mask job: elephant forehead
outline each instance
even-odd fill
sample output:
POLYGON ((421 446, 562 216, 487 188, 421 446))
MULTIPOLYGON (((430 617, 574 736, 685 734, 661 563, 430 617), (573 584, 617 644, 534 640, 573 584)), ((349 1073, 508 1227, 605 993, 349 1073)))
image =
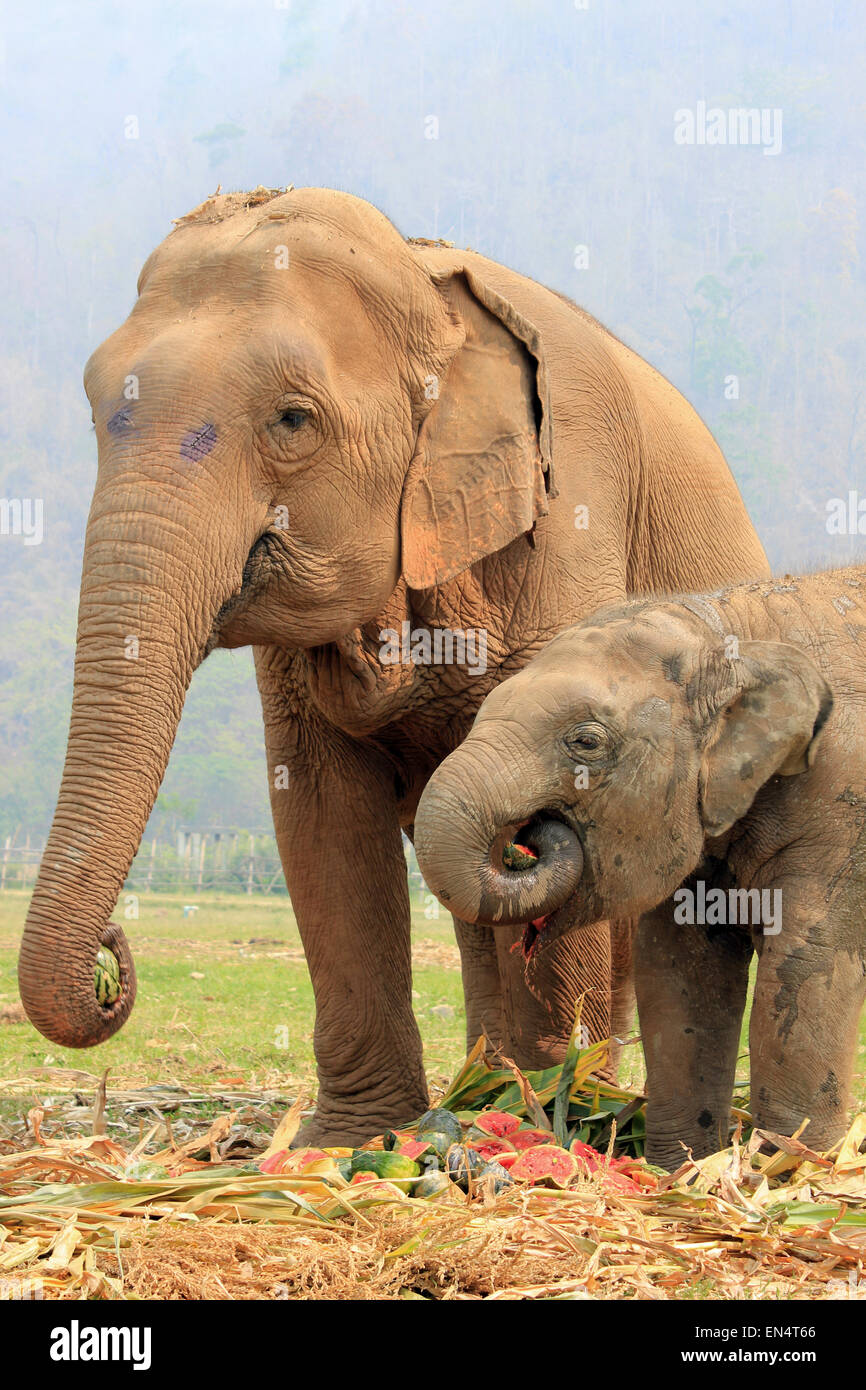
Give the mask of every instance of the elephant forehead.
POLYGON ((304 301, 312 316, 323 300, 332 315, 336 299, 349 314, 364 304, 378 321, 389 306, 394 317, 405 316, 410 300, 410 281, 416 290, 418 270, 402 240, 394 233, 398 246, 383 254, 381 247, 335 224, 294 212, 252 221, 246 216, 233 217, 222 223, 178 228, 149 258, 139 280, 139 293, 168 295, 179 303, 193 306, 212 299, 234 301, 254 299, 304 301))
POLYGON ((632 682, 646 678, 652 669, 652 646, 635 640, 635 625, 626 619, 589 626, 579 625, 565 631, 547 645, 527 669, 527 673, 539 680, 557 681, 568 678, 615 695, 623 681, 632 682))
POLYGON ((308 328, 303 332, 292 320, 276 323, 270 332, 255 324, 253 314, 229 314, 198 312, 180 318, 159 312, 158 306, 140 303, 124 324, 94 351, 85 368, 85 388, 94 407, 122 406, 129 419, 141 426, 146 420, 163 418, 165 394, 169 389, 179 402, 192 398, 225 414, 225 389, 233 383, 241 386, 250 375, 261 381, 265 363, 274 366, 276 390, 283 375, 302 385, 328 380, 332 367, 327 347, 308 328), (124 383, 134 382, 134 392, 124 394, 124 383))
POLYGON ((532 663, 526 670, 495 689, 485 700, 484 711, 495 717, 524 721, 540 716, 558 722, 615 715, 620 704, 603 675, 589 666, 581 669, 559 670, 544 669, 532 663))
POLYGON ((227 389, 281 392, 290 387, 318 394, 367 389, 378 380, 388 384, 395 369, 382 344, 382 337, 364 315, 340 315, 333 313, 333 291, 329 285, 320 298, 316 323, 310 305, 293 292, 281 306, 250 294, 237 304, 219 301, 196 303, 180 316, 175 301, 156 290, 146 290, 123 325, 94 352, 85 369, 85 385, 92 402, 119 399, 125 380, 134 378, 139 396, 130 407, 140 424, 148 415, 150 388, 157 387, 161 396, 153 396, 154 409, 161 409, 165 389, 194 395, 198 401, 224 413, 227 389))
POLYGON ((670 731, 673 720, 672 702, 657 695, 653 695, 641 701, 631 712, 631 723, 637 733, 648 735, 658 735, 670 731))
POLYGON ((610 688, 643 682, 656 688, 659 678, 682 685, 698 663, 700 643, 693 626, 683 621, 679 614, 644 604, 613 614, 608 618, 594 617, 560 635, 541 655, 540 660, 561 666, 570 665, 572 670, 588 666, 604 673, 610 688))

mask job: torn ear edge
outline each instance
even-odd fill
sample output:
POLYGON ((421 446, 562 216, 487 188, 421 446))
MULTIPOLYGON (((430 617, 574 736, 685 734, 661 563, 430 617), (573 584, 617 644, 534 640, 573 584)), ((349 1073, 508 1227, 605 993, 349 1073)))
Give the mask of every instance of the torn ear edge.
POLYGON ((403 488, 400 517, 402 573, 410 589, 423 590, 446 583, 485 557, 500 551, 523 535, 532 542, 536 521, 548 513, 552 487, 552 428, 548 378, 541 332, 508 301, 462 265, 432 273, 431 280, 450 318, 452 348, 431 406, 421 420, 403 488))
POLYGON ((462 275, 473 296, 486 308, 527 348, 535 364, 537 433, 546 493, 552 500, 558 496, 553 467, 553 430, 549 375, 540 331, 516 309, 512 303, 486 284, 471 270, 464 265, 459 271, 433 272, 432 280, 440 289, 457 275, 462 275))

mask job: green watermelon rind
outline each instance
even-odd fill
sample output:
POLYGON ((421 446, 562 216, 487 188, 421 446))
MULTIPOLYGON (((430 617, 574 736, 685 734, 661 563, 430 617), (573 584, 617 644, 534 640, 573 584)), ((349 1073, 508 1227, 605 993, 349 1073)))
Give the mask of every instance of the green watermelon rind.
POLYGON ((463 1141, 463 1127, 457 1116, 452 1112, 443 1108, 429 1110, 420 1117, 415 1128, 417 1139, 426 1138, 430 1132, 448 1135, 451 1143, 458 1143, 463 1141))
POLYGON ((410 1179, 418 1177, 421 1170, 415 1161, 405 1156, 386 1150, 357 1150, 351 1157, 349 1164, 349 1178, 360 1172, 370 1172, 376 1174, 379 1178, 389 1180, 410 1179))

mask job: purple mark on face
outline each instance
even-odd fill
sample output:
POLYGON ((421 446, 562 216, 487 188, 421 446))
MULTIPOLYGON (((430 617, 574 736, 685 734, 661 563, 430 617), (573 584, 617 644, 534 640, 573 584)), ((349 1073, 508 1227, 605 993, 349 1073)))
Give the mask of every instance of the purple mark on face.
POLYGON ((120 407, 109 419, 106 427, 109 433, 113 435, 119 435, 124 433, 129 429, 134 427, 134 423, 128 407, 120 407))
POLYGON ((180 451, 181 457, 191 461, 197 461, 203 458, 212 451, 217 441, 217 434, 214 426, 208 423, 186 434, 181 442, 180 451))

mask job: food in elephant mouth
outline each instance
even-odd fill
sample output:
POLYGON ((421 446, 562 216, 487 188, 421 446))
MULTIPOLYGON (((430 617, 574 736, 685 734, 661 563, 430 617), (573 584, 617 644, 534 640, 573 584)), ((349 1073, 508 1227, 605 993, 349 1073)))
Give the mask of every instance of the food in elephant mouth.
POLYGON ((538 946, 540 936, 547 926, 552 914, 547 914, 527 923, 520 942, 515 944, 520 946, 526 961, 531 960, 538 946))
MULTIPOLYGON (((530 868, 538 859, 538 853, 529 845, 523 844, 515 839, 504 846, 502 853, 502 864, 512 872, 518 872, 530 868)), ((520 947, 526 960, 530 959, 537 945, 538 939, 551 914, 546 914, 526 924, 521 940, 513 946, 512 951, 520 947)))
MULTIPOLYGON (((522 843, 516 838, 504 846, 502 853, 502 864, 512 872, 520 872, 529 868, 537 862, 539 856, 531 845, 522 843)), ((521 939, 512 946, 512 951, 521 949, 525 960, 529 961, 537 948, 540 936, 555 913, 551 912, 534 919, 525 925, 521 939)), ((527 829, 529 822, 522 828, 521 833, 527 829)))
POLYGON ((529 868, 538 861, 538 855, 532 847, 514 840, 505 845, 502 852, 502 864, 509 870, 513 872, 519 872, 529 868))
POLYGON ((266 589, 268 584, 280 571, 286 560, 285 550, 281 545, 280 534, 269 529, 252 546, 243 567, 240 589, 229 597, 221 606, 216 616, 207 642, 205 656, 209 654, 219 643, 222 629, 266 589))

